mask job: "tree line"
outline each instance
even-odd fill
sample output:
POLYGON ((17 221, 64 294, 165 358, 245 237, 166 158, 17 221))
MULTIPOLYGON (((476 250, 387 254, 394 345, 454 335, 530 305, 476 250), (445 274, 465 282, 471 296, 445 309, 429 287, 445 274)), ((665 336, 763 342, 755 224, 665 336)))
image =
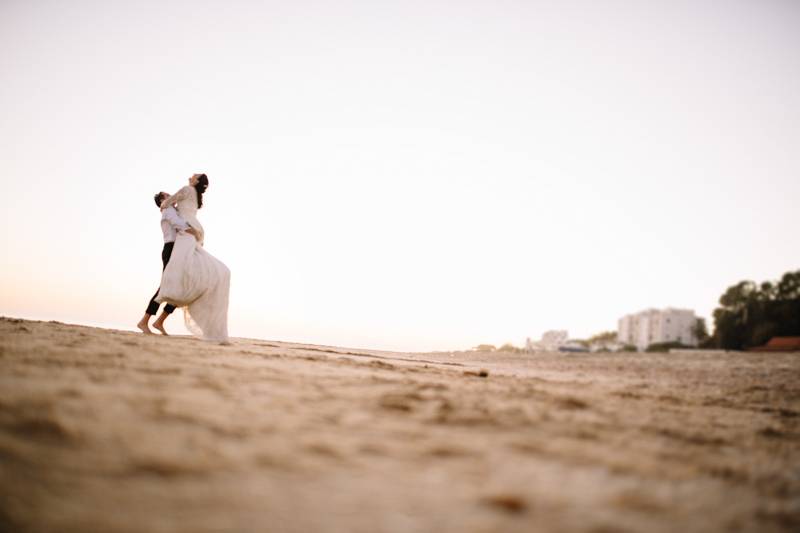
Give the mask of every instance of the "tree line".
POLYGON ((762 346, 774 336, 800 336, 800 270, 787 272, 777 282, 767 281, 758 284, 751 280, 742 281, 728 288, 719 300, 719 306, 713 312, 714 334, 700 344, 704 347, 739 350, 762 346))

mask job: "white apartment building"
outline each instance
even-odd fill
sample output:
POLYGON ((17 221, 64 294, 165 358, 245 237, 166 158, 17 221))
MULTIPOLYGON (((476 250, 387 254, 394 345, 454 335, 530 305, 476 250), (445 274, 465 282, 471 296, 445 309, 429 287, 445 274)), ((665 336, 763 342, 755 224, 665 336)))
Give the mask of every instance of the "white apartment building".
POLYGON ((646 349, 650 344, 668 342, 679 342, 685 345, 696 346, 697 340, 693 332, 697 318, 692 310, 667 308, 662 310, 650 309, 622 317, 618 322, 618 342, 635 345, 639 351, 646 349))

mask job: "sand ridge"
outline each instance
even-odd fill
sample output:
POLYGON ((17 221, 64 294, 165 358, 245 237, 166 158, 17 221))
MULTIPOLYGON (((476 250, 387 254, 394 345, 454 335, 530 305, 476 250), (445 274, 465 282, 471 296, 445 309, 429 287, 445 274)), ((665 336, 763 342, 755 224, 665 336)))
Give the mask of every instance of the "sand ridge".
POLYGON ((517 355, 462 353, 406 354, 244 339, 225 347, 181 336, 169 338, 55 323, 2 318, 0 326, 0 531, 201 531, 339 532, 720 531, 793 531, 800 525, 800 354, 714 353, 661 354, 517 355))

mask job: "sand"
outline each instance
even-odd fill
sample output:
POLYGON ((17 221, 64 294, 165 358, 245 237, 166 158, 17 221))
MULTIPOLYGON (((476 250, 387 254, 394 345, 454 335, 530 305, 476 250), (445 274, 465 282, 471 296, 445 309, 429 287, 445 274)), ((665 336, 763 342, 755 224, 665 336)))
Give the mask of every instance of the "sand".
POLYGON ((164 337, 70 325, 0 318, 0 531, 107 532, 216 532, 227 531, 380 533, 399 532, 618 532, 798 531, 800 527, 800 354, 739 353, 502 355, 489 353, 406 354, 240 339, 225 347, 185 337, 164 337))

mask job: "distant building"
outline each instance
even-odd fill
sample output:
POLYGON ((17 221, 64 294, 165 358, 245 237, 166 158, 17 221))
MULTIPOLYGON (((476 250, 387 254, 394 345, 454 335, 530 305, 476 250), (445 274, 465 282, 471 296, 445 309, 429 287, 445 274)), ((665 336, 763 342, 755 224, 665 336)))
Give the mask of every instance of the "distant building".
POLYGON ((697 319, 693 310, 667 308, 662 310, 654 309, 645 310, 638 313, 627 315, 618 320, 618 335, 617 340, 622 343, 634 345, 640 351, 655 343, 676 342, 689 346, 697 346, 697 340, 694 334, 694 330, 697 319))
POLYGON ((551 330, 544 333, 538 342, 527 337, 525 349, 529 352, 542 351, 558 351, 560 347, 566 345, 568 338, 568 332, 565 330, 551 330))

